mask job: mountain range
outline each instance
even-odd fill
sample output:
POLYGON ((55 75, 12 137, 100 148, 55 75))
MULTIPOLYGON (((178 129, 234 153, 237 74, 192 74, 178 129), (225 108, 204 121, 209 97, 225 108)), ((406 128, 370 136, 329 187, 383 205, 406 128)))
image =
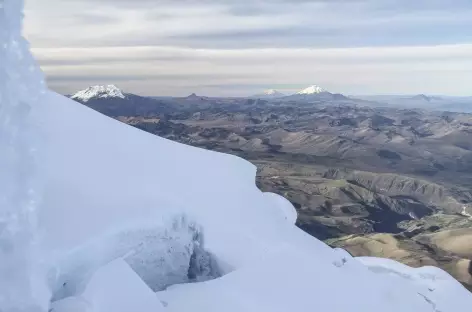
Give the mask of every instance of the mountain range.
MULTIPOLYGON (((324 104, 329 103, 333 105, 356 105, 368 107, 389 107, 416 108, 441 111, 462 112, 472 112, 472 97, 458 97, 432 96, 421 94, 409 96, 398 95, 394 96, 348 96, 332 93, 318 86, 313 85, 288 96, 274 89, 267 90, 260 94, 246 98, 246 99, 271 101, 275 103, 290 102, 295 102, 299 105, 308 104, 324 104)), ((237 98, 226 98, 222 97, 216 98, 192 94, 185 98, 169 97, 146 97, 124 92, 114 85, 97 85, 81 90, 69 97, 107 114, 112 113, 108 108, 114 105, 123 110, 123 114, 128 115, 134 111, 143 114, 155 110, 159 105, 163 111, 170 105, 199 105, 207 108, 209 103, 224 102, 239 102, 237 98), (109 104, 103 104, 108 99, 109 104)))
MULTIPOLYGON (((302 90, 294 94, 288 96, 274 89, 265 90, 263 93, 249 97, 251 99, 259 99, 279 101, 350 101, 354 101, 341 94, 333 94, 318 86, 313 85, 302 90)), ((134 101, 148 99, 148 97, 140 97, 136 95, 124 92, 114 85, 96 85, 77 92, 70 96, 70 98, 93 107, 93 102, 99 99, 114 99, 121 102, 122 106, 127 101, 134 101)), ((209 100, 212 98, 198 96, 194 93, 184 99, 191 101, 200 101, 209 100)))
MULTIPOLYGON (((461 97, 431 96, 423 94, 408 96, 397 95, 347 96, 340 94, 332 93, 323 88, 316 85, 312 85, 293 94, 287 95, 274 89, 270 89, 266 90, 260 94, 248 97, 248 99, 258 99, 279 102, 284 102, 293 101, 301 103, 314 103, 352 104, 364 106, 377 107, 384 106, 389 107, 418 108, 434 110, 441 110, 463 112, 472 112, 472 97, 461 97)), ((98 99, 108 99, 123 100, 122 104, 128 101, 133 102, 138 102, 143 101, 150 105, 149 101, 150 97, 144 97, 129 93, 124 92, 114 85, 96 85, 77 92, 69 97, 82 103, 92 102, 98 99)), ((186 97, 187 102, 203 102, 214 101, 216 98, 200 96, 193 93, 186 97)), ((152 99, 163 100, 178 99, 177 97, 152 97, 152 99)), ((230 100, 219 96, 219 100, 230 100)), ((88 105, 93 106, 93 102, 88 105)))
POLYGON ((291 95, 286 95, 276 90, 272 89, 267 90, 260 94, 252 96, 251 98, 255 98, 271 100, 283 100, 288 101, 295 100, 302 101, 325 100, 348 100, 348 98, 340 94, 333 94, 322 88, 316 85, 312 85, 291 95))

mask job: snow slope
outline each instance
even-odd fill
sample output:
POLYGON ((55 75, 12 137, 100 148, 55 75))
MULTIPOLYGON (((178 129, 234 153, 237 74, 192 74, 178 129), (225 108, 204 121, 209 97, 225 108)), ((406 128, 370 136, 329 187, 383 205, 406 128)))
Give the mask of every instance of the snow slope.
POLYGON ((1 196, 10 200, 0 206, 2 228, 13 228, 10 232, 1 231, 0 268, 5 275, 0 282, 0 308, 5 311, 36 312, 49 310, 45 303, 51 301, 51 308, 57 312, 107 312, 134 302, 133 307, 142 311, 259 311, 306 311, 312 309, 335 312, 375 312, 380 311, 427 312, 436 311, 449 312, 468 311, 472 303, 472 296, 454 279, 439 269, 406 269, 386 260, 377 259, 375 264, 359 261, 331 248, 294 226, 296 215, 291 203, 275 194, 263 194, 255 185, 256 167, 240 158, 178 144, 125 125, 53 92, 41 93, 41 78, 29 62, 10 62, 19 52, 29 56, 25 45, 18 47, 21 2, 17 0, 0 0, 1 39, 15 48, 1 51, 0 61, 14 65, 0 67, 2 104, 3 130, 30 129, 20 141, 15 134, 0 142, 0 151, 13 151, 17 157, 8 157, 1 153, 0 166, 10 168, 2 178, 1 196), (33 134, 40 133, 40 162, 30 155, 33 134), (31 109, 18 111, 17 101, 30 104, 31 109), (6 178, 20 191, 10 194, 6 178), (155 290, 160 303, 149 296, 151 289, 155 290), (34 189, 28 181, 42 181, 34 189), (29 198, 37 192, 41 202, 29 198), (27 172, 19 168, 29 164, 27 172), (23 202, 31 204, 24 210, 23 202))

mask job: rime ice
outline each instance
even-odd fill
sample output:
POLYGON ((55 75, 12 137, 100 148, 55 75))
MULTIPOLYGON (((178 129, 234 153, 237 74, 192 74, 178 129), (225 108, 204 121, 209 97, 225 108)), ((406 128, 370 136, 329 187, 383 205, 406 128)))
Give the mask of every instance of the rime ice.
POLYGON ((0 0, 0 173, 0 311, 46 311, 48 302, 48 292, 41 277, 40 260, 37 251, 37 212, 39 208, 40 178, 36 173, 37 149, 41 139, 30 115, 31 106, 41 105, 43 90, 43 77, 30 55, 28 47, 21 35, 22 7, 24 2, 17 0, 0 0))

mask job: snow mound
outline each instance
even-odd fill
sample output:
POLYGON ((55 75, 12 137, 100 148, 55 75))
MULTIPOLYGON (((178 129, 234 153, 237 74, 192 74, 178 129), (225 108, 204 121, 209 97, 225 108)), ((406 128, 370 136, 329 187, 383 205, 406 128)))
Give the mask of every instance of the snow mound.
POLYGON ((116 260, 101 268, 95 273, 87 287, 82 297, 90 304, 94 311, 127 312, 133 311, 146 312, 155 312, 164 311, 162 304, 155 295, 142 281, 130 267, 122 260, 116 260))
POLYGON ((71 96, 71 99, 78 100, 83 102, 87 102, 92 99, 101 98, 120 98, 124 100, 125 96, 121 90, 114 85, 99 85, 95 86, 92 86, 86 89, 80 91, 71 96))
POLYGON ((140 278, 129 266, 124 260, 119 259, 111 262, 98 269, 91 278, 84 293, 79 296, 69 297, 59 301, 54 302, 51 306, 51 312, 93 312, 102 311, 125 312, 135 311, 144 312, 155 312, 164 311, 163 305, 152 291, 143 282, 140 278))
POLYGON ((307 88, 296 93, 296 94, 301 95, 306 95, 317 94, 325 92, 327 92, 326 90, 316 85, 314 85, 307 88))
POLYGON ((255 185, 256 167, 237 157, 186 146, 146 133, 100 114, 80 104, 52 92, 43 93, 41 76, 20 36, 21 0, 0 0, 0 92, 2 109, 0 113, 0 167, 2 171, 0 178, 0 274, 0 309, 4 311, 33 312, 58 311, 62 312, 161 311, 183 312, 188 311, 264 312, 306 311, 308 307, 330 312, 395 312, 468 311, 472 303, 472 296, 456 281, 441 270, 428 268, 418 271, 403 267, 396 263, 351 258, 303 232, 294 225, 296 214, 288 201, 276 195, 261 192, 255 185), (152 290, 156 291, 162 305, 153 297, 152 290))

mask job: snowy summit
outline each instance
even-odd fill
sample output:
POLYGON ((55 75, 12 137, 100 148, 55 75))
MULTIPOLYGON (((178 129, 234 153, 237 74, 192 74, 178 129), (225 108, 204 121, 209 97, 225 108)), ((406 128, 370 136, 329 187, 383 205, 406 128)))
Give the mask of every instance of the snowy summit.
POLYGON ((268 95, 280 95, 281 93, 276 90, 272 89, 268 89, 270 90, 265 90, 263 94, 268 95))
POLYGON ((353 258, 345 250, 333 249, 295 226, 296 211, 288 200, 276 194, 262 192, 255 185, 257 167, 241 158, 181 144, 149 134, 98 113, 74 101, 46 89, 41 72, 34 62, 20 31, 22 0, 0 0, 0 121, 0 221, 0 310, 24 312, 204 312, 302 312, 311 310, 335 312, 467 312, 472 305, 472 295, 446 272, 434 267, 412 268, 391 260, 375 258, 353 258))
POLYGON ((286 95, 274 89, 267 89, 269 90, 265 90, 262 94, 258 94, 252 97, 259 98, 265 98, 267 99, 274 98, 272 99, 284 97, 286 95))
POLYGON ((296 94, 301 95, 306 95, 317 94, 325 92, 327 92, 326 90, 316 85, 314 85, 307 88, 296 93, 296 94))
POLYGON ((86 102, 92 99, 99 98, 120 98, 124 100, 125 96, 121 90, 114 85, 98 85, 96 86, 92 86, 84 90, 78 92, 71 96, 71 99, 78 100, 83 101, 81 102, 86 102))

